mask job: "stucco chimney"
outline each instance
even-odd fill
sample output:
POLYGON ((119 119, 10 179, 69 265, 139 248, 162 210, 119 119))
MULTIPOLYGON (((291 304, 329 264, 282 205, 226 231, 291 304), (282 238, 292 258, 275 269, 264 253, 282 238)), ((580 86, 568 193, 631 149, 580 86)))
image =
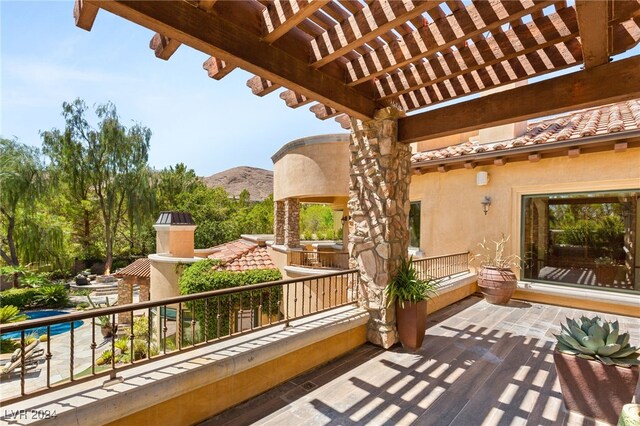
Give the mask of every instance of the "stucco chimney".
MULTIPOLYGON (((511 123, 479 130, 478 141, 481 144, 496 142, 513 139, 522 135, 526 132, 527 124, 526 120, 521 122, 511 123)), ((528 84, 527 80, 522 81, 506 85, 484 92, 482 96, 490 95, 491 94, 513 89, 528 84)))
POLYGON ((156 253, 161 254, 167 254, 172 257, 181 258, 194 258, 194 236, 196 225, 190 213, 182 212, 161 212, 159 217, 154 227, 156 231, 156 253))

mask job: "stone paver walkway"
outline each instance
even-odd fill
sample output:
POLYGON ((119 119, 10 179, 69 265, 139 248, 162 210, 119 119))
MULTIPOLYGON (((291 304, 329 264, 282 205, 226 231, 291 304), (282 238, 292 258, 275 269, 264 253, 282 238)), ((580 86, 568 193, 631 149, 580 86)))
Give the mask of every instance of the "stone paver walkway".
MULTIPOLYGON (((307 425, 456 425, 461 426, 484 425, 593 425, 593 421, 564 411, 552 356, 555 340, 553 333, 559 333, 559 324, 567 317, 575 317, 587 312, 568 308, 515 301, 506 306, 493 306, 476 297, 470 297, 429 317, 429 328, 421 349, 414 354, 397 347, 386 352, 369 344, 327 365, 287 382, 272 390, 206 421, 202 425, 245 425, 249 424, 282 426, 307 425)), ((640 319, 617 316, 623 330, 631 332, 631 341, 637 345, 640 341, 640 319)), ((613 315, 599 314, 613 320, 613 315)))

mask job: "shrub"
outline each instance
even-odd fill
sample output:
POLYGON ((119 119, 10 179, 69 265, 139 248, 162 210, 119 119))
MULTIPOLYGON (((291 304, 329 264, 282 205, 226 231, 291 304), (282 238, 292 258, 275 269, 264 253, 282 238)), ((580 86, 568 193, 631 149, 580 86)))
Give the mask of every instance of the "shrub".
POLYGON ((63 286, 51 284, 49 285, 45 285, 39 288, 36 295, 35 300, 39 306, 43 307, 52 308, 65 307, 69 302, 69 291, 63 286))
MULTIPOLYGON (((237 309, 241 306, 245 309, 251 306, 256 309, 261 299, 263 312, 273 315, 279 313, 280 301, 282 297, 282 288, 278 286, 268 289, 234 294, 230 297, 226 296, 210 300, 208 308, 208 317, 205 327, 205 300, 187 303, 183 306, 192 310, 201 327, 195 341, 204 340, 204 327, 208 330, 209 339, 216 337, 219 329, 220 335, 229 334, 229 319, 237 309)), ((208 260, 203 260, 186 267, 179 280, 180 294, 194 294, 209 291, 243 286, 278 280, 282 278, 278 269, 262 269, 239 272, 220 271, 215 269, 219 262, 208 260)))
POLYGON ((38 289, 28 288, 23 288, 15 289, 15 288, 0 292, 0 305, 4 306, 8 305, 12 305, 16 307, 20 310, 24 310, 29 307, 33 306, 36 302, 36 297, 38 293, 38 289))
POLYGON ((4 354, 7 353, 11 353, 20 346, 19 342, 11 339, 1 338, 0 341, 0 353, 4 354))
POLYGON ((20 313, 19 309, 15 306, 7 305, 0 307, 0 324, 4 324, 22 321, 28 318, 26 315, 20 313))

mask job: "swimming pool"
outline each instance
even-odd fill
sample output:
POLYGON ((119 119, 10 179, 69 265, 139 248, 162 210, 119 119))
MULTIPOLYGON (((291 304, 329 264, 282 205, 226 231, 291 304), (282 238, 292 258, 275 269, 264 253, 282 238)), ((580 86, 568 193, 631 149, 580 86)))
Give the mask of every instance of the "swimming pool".
MULTIPOLYGON (((72 326, 70 322, 61 323, 50 326, 50 336, 61 334, 68 332, 73 325, 74 329, 80 327, 84 322, 80 320, 75 320, 72 326)), ((61 315, 67 314, 68 312, 51 310, 45 311, 37 311, 25 313, 29 319, 36 319, 61 315)), ((25 338, 31 334, 42 335, 46 335, 47 331, 47 326, 37 327, 25 330, 25 338)), ((21 335, 20 331, 19 331, 2 334, 2 338, 20 339, 21 335)))

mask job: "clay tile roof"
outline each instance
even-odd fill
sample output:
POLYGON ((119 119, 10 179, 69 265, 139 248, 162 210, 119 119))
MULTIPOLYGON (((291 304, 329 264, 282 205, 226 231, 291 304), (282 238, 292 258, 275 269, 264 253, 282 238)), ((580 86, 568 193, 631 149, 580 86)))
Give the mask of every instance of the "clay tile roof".
POLYGON ((130 276, 144 278, 150 278, 150 260, 147 258, 140 258, 135 261, 129 265, 119 271, 114 275, 117 277, 121 277, 130 276))
POLYGON ((640 129, 640 100, 637 99, 573 112, 529 123, 525 134, 510 140, 484 144, 473 143, 469 141, 458 145, 444 148, 416 153, 412 157, 412 163, 419 163, 451 157, 459 157, 486 152, 503 151, 524 146, 535 145, 542 145, 569 140, 575 140, 578 144, 582 138, 635 130, 640 129))
POLYGON ((238 272, 255 269, 272 269, 276 268, 265 246, 260 246, 256 243, 244 239, 240 239, 213 247, 214 252, 208 256, 211 259, 219 260, 223 262, 217 269, 221 270, 235 271, 238 272))

